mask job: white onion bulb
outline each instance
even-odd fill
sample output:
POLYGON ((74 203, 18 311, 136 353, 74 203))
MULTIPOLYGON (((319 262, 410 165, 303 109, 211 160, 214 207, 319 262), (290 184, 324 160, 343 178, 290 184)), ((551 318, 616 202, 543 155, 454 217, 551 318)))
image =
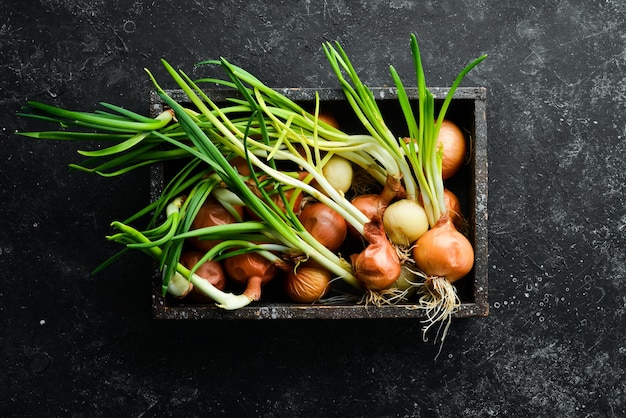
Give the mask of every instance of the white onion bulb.
POLYGON ((429 225, 427 217, 424 209, 418 202, 408 199, 403 199, 394 202, 387 207, 383 214, 383 224, 387 235, 392 243, 402 246, 409 246, 429 230, 429 225))
POLYGON ((353 170, 351 162, 340 156, 334 155, 329 160, 322 169, 323 177, 338 191, 344 193, 348 191, 352 185, 353 175, 353 170))

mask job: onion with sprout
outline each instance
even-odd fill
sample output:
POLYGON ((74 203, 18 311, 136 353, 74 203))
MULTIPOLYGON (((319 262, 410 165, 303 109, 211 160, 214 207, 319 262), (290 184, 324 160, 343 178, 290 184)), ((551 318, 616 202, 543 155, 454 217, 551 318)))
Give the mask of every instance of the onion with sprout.
POLYGON ((253 301, 259 300, 261 296, 261 288, 275 277, 277 270, 276 266, 270 261, 262 256, 254 252, 250 252, 229 257, 224 260, 224 268, 229 278, 236 282, 245 286, 243 294, 253 301))
POLYGON ((352 265, 357 279, 364 285, 368 292, 366 292, 366 300, 380 305, 381 298, 379 292, 388 288, 397 280, 401 273, 402 268, 398 254, 387 238, 381 221, 372 221, 365 225, 365 230, 364 237, 368 242, 367 246, 361 253, 351 255, 352 265))
MULTIPOLYGON (((226 283, 226 278, 224 270, 222 266, 219 262, 211 260, 202 261, 203 253, 199 251, 187 251, 182 254, 180 258, 180 263, 188 269, 194 269, 195 273, 201 278, 205 280, 213 286, 220 290, 224 290, 226 283)), ((188 296, 196 302, 205 303, 213 302, 211 301, 213 300, 193 286, 188 296)))
MULTIPOLYGON (((30 101, 24 115, 61 124, 62 130, 21 134, 32 137, 65 140, 90 140, 108 143, 104 148, 79 152, 88 159, 71 167, 111 178, 145 166, 179 160, 184 167, 167 183, 160 198, 126 220, 111 224, 118 232, 108 238, 129 248, 142 251, 155 259, 163 273, 162 291, 179 298, 196 288, 223 309, 239 309, 261 298, 261 286, 287 266, 304 274, 313 265, 325 274, 315 274, 317 300, 327 291, 329 277, 338 277, 366 296, 364 301, 382 304, 387 290, 398 287, 404 274, 415 274, 401 286, 414 285, 426 314, 425 332, 435 323, 447 324, 460 303, 453 284, 471 272, 474 257, 471 243, 455 227, 461 212, 454 197, 445 193, 444 180, 453 176, 464 161, 467 148, 461 131, 444 118, 455 90, 465 75, 486 57, 480 57, 465 68, 455 80, 435 119, 434 99, 427 88, 416 38, 410 37, 419 93, 417 115, 394 68, 390 67, 409 135, 406 141, 390 131, 371 91, 362 83, 344 50, 338 44, 324 43, 323 50, 348 100, 366 133, 346 134, 319 110, 319 95, 311 113, 225 59, 205 61, 201 65, 219 65, 227 75, 226 79, 208 78, 194 81, 163 60, 166 71, 183 92, 189 107, 174 99, 148 71, 150 78, 168 109, 153 119, 110 104, 101 104, 106 108, 91 113, 66 110, 30 101), (345 258, 339 252, 341 238, 329 243, 300 214, 300 202, 314 201, 331 210, 366 246, 345 258), (231 277, 244 283, 246 290, 237 296, 200 277, 201 267, 207 261, 220 262, 231 277), (347 192, 355 193, 352 168, 368 174, 383 190, 347 199, 347 192), (231 217, 226 225, 215 222, 196 224, 203 216, 202 203, 218 201, 231 217), (200 87, 204 81, 235 89, 239 94, 220 105, 212 101, 200 87), (204 242, 203 255, 191 265, 182 254, 188 242, 204 242), (398 223, 395 208, 410 205, 412 215, 398 223), (149 216, 148 227, 139 230, 130 224, 149 216), (244 206, 254 220, 244 220, 238 210, 244 206), (412 248, 402 260, 397 247, 412 248)), ((302 300, 313 301, 312 285, 300 295, 302 300)))
POLYGON ((299 264, 287 270, 285 281, 285 287, 287 295, 291 300, 300 303, 310 303, 317 302, 329 292, 332 276, 331 272, 314 261, 309 260, 299 264))
POLYGON ((473 247, 467 238, 456 230, 448 214, 445 198, 442 170, 442 155, 438 138, 449 105, 456 89, 468 72, 487 57, 484 55, 476 59, 463 69, 455 80, 448 93, 436 119, 433 96, 426 86, 424 72, 416 37, 411 35, 411 45, 418 85, 418 121, 415 117, 401 81, 395 69, 391 66, 391 72, 398 89, 400 102, 409 130, 410 142, 401 141, 405 147, 407 156, 416 175, 420 188, 421 198, 429 220, 430 229, 416 241, 413 251, 413 258, 416 265, 427 276, 425 285, 419 288, 422 295, 419 302, 428 310, 424 334, 433 325, 437 323, 447 324, 441 338, 443 343, 453 313, 459 308, 460 300, 452 283, 462 278, 472 270, 474 259, 473 247))
MULTIPOLYGON (((231 224, 242 221, 244 209, 240 206, 232 206, 237 209, 234 214, 227 210, 216 198, 209 196, 202 205, 194 217, 191 227, 192 230, 217 225, 231 224)), ((189 239, 195 248, 202 251, 208 251, 221 241, 217 240, 205 240, 201 237, 193 237, 189 239)))
POLYGON ((347 224, 341 215, 330 207, 320 202, 315 202, 304 207, 299 215, 299 219, 304 227, 314 238, 331 251, 337 251, 345 241, 347 233, 347 224))

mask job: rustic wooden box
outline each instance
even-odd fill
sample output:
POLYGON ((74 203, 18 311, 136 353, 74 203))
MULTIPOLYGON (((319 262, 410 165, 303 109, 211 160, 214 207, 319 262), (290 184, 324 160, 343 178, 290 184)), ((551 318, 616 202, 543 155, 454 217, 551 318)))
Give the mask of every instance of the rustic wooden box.
MULTIPOLYGON (((466 133, 466 137, 469 142, 470 160, 454 177, 446 181, 446 186, 456 193, 460 200, 464 214, 470 224, 468 236, 475 249, 475 265, 469 275, 455 283, 462 305, 453 316, 460 317, 487 316, 489 311, 488 296, 488 215, 487 211, 488 177, 486 111, 486 90, 481 87, 463 87, 457 89, 446 116, 458 124, 466 133)), ((153 317, 159 319, 355 319, 378 318, 423 318, 424 312, 414 304, 400 304, 380 307, 354 304, 325 305, 317 304, 301 304, 290 302, 286 298, 272 295, 282 293, 272 291, 272 282, 265 287, 263 300, 234 311, 226 311, 211 304, 203 305, 182 302, 161 296, 161 273, 156 271, 153 280, 153 317)), ((334 114, 344 130, 349 131, 352 126, 358 127, 358 123, 341 90, 336 89, 285 88, 277 90, 291 99, 304 105, 313 104, 316 91, 321 99, 321 108, 334 114)), ((398 102, 395 88, 371 88, 391 130, 399 136, 403 135, 406 128, 398 102)), ((152 198, 157 199, 163 189, 167 170, 164 166, 152 167, 150 188, 152 198)), ((150 110, 153 116, 163 111, 163 102, 154 91, 150 97, 150 110)), ((429 88, 437 103, 441 103, 449 90, 448 88, 429 88)), ((228 96, 228 92, 224 90, 207 91, 213 101, 220 102, 228 96)), ((181 90, 171 90, 167 93, 181 104, 187 100, 181 90)), ((417 99, 417 89, 408 89, 409 99, 417 99)))

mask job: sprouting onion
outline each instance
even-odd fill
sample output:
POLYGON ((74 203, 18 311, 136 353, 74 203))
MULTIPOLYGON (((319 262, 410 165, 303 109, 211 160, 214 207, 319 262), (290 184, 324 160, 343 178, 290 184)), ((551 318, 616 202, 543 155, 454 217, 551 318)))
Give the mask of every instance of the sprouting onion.
POLYGON ((346 134, 322 117, 318 95, 314 111, 309 111, 263 83, 251 74, 224 59, 206 61, 199 64, 219 66, 226 74, 226 79, 207 78, 194 81, 162 59, 166 70, 194 107, 188 108, 170 97, 148 70, 149 76, 167 109, 155 118, 149 118, 111 104, 102 103, 103 110, 81 112, 62 109, 36 102, 29 102, 21 115, 60 124, 61 130, 19 133, 33 138, 57 140, 87 140, 102 144, 102 148, 78 151, 86 159, 70 167, 108 177, 121 175, 138 168, 178 159, 183 167, 166 184, 161 197, 124 221, 111 224, 119 232, 107 238, 126 247, 112 259, 128 250, 143 251, 156 259, 163 272, 162 290, 186 293, 185 279, 227 310, 243 307, 259 296, 260 287, 255 284, 248 294, 236 295, 223 292, 194 274, 204 260, 218 261, 249 254, 264 258, 264 262, 287 271, 296 271, 300 263, 313 263, 334 277, 339 277, 360 291, 384 291, 394 284, 404 268, 397 251, 388 240, 383 225, 384 210, 394 201, 402 198, 423 206, 430 229, 414 242, 416 237, 395 240, 404 252, 413 245, 411 268, 422 270, 415 276, 426 280, 417 284, 423 291, 420 301, 427 314, 427 330, 432 324, 448 320, 459 304, 452 282, 466 275, 473 263, 472 245, 452 225, 447 211, 442 172, 442 152, 436 141, 454 92, 465 75, 486 57, 480 57, 465 68, 455 80, 436 118, 433 97, 426 86, 416 38, 411 36, 411 46, 416 72, 419 97, 416 116, 394 66, 389 67, 409 133, 409 141, 398 138, 388 127, 372 93, 361 81, 345 52, 338 43, 325 43, 322 48, 349 102, 367 134, 346 134), (304 196, 331 209, 368 243, 361 253, 352 255, 349 262, 336 252, 337 247, 328 248, 307 229, 294 209, 304 196), (355 202, 345 198, 351 183, 339 185, 329 179, 328 171, 337 161, 357 167, 385 187, 370 210, 361 210, 355 202), (230 214, 236 213, 235 206, 245 206, 258 221, 240 220, 232 224, 193 228, 194 219, 207 199, 217 199, 230 214), (198 262, 190 270, 179 262, 186 240, 214 240, 216 245, 207 248, 198 262), (215 83, 235 90, 239 94, 218 105, 201 88, 202 83, 215 83), (443 256, 463 246, 465 255, 457 268, 445 257, 435 257, 434 248, 443 256), (142 231, 130 225, 146 216, 151 219, 142 231))
MULTIPOLYGON (((176 272, 185 278, 196 288, 215 301, 219 307, 228 310, 240 309, 253 301, 245 295, 236 295, 224 292, 218 289, 214 286, 179 263, 176 263, 168 274, 164 274, 164 290, 168 289, 170 278, 176 277, 176 272)), ((140 250, 159 260, 163 259, 163 248, 152 241, 142 232, 132 227, 121 222, 113 222, 112 226, 121 231, 117 234, 109 237, 110 240, 125 244, 140 250)), ((176 199, 169 204, 167 210, 168 214, 167 218, 173 221, 168 223, 170 226, 169 230, 175 230, 179 216, 182 204, 182 199, 176 199)))
POLYGON ((421 198, 431 228, 417 240, 413 249, 413 258, 418 268, 427 275, 426 284, 420 288, 422 295, 420 301, 427 310, 425 333, 436 323, 445 321, 446 326, 442 335, 442 342, 445 337, 452 315, 458 308, 460 301, 452 283, 468 274, 473 267, 474 255, 472 245, 465 236, 457 231, 448 215, 442 171, 442 153, 438 146, 438 135, 449 105, 457 88, 467 73, 487 57, 484 55, 474 60, 459 73, 448 92, 437 117, 435 117, 434 97, 427 87, 418 44, 416 37, 411 35, 411 47, 416 74, 418 90, 418 119, 416 119, 402 83, 395 69, 391 66, 391 73, 397 87, 399 100, 407 123, 411 140, 407 144, 404 140, 400 142, 416 176, 420 188, 421 198))
POLYGON ((217 174, 230 190, 237 194, 239 198, 265 222, 271 226, 274 238, 286 245, 302 252, 358 288, 360 284, 354 279, 350 267, 336 255, 315 240, 297 220, 295 214, 288 212, 285 217, 282 212, 272 210, 270 199, 259 199, 248 187, 211 139, 224 141, 222 145, 230 145, 231 151, 237 152, 274 179, 278 188, 285 184, 300 187, 324 201, 323 196, 316 189, 294 178, 288 176, 260 160, 244 146, 243 140, 248 138, 245 132, 241 132, 242 137, 238 138, 224 123, 225 117, 221 114, 222 120, 210 111, 206 103, 214 107, 215 111, 219 114, 219 108, 192 82, 183 73, 179 73, 164 61, 166 69, 200 111, 214 126, 216 130, 203 130, 194 119, 183 107, 169 96, 158 84, 155 79, 151 76, 162 99, 173 109, 178 120, 196 149, 190 147, 177 140, 155 132, 165 140, 188 151, 197 158, 209 165, 217 174))
MULTIPOLYGON (((386 125, 372 93, 361 81, 345 52, 339 44, 325 43, 324 49, 351 106, 363 124, 386 152, 396 160, 409 200, 415 201, 424 207, 429 229, 413 243, 412 257, 417 267, 427 275, 425 285, 418 285, 423 292, 420 302, 428 311, 424 333, 436 322, 447 321, 444 338, 452 315, 461 304, 451 283, 469 273, 473 265, 473 249, 467 238, 456 230, 447 213, 442 165, 442 150, 438 142, 438 136, 449 105, 457 88, 466 74, 484 59, 486 55, 481 56, 464 68, 454 81, 436 117, 434 99, 426 84, 416 36, 411 35, 411 47, 417 79, 418 93, 417 119, 399 76, 394 67, 389 68, 397 89, 398 98, 409 130, 409 140, 395 137, 386 125)), ((397 231, 387 231, 390 236, 395 237, 397 231)))

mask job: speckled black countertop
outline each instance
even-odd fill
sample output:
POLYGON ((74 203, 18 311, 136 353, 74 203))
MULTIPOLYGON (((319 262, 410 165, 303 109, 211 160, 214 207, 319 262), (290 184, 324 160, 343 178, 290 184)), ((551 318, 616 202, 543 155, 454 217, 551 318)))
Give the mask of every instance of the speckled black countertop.
POLYGON ((0 3, 0 285, 0 407, 4 416, 213 416, 602 417, 626 417, 626 124, 624 120, 626 83, 626 5, 620 1, 357 1, 128 1, 10 0, 0 3), (90 276, 91 270, 119 248, 105 241, 111 220, 123 218, 149 202, 149 171, 139 171, 122 178, 107 179, 67 170, 67 164, 77 160, 74 144, 25 140, 12 134, 28 124, 14 115, 28 99, 89 111, 103 100, 146 114, 151 84, 143 68, 166 80, 161 57, 194 75, 194 63, 223 55, 275 87, 336 87, 335 80, 320 48, 324 40, 338 40, 347 48, 369 86, 391 85, 388 66, 393 63, 400 73, 411 73, 408 43, 411 31, 419 37, 430 86, 448 86, 462 66, 485 52, 490 57, 468 76, 463 85, 486 87, 489 167, 489 317, 455 319, 439 358, 436 343, 423 341, 416 320, 163 321, 151 319, 150 259, 123 259, 98 276, 90 276))

